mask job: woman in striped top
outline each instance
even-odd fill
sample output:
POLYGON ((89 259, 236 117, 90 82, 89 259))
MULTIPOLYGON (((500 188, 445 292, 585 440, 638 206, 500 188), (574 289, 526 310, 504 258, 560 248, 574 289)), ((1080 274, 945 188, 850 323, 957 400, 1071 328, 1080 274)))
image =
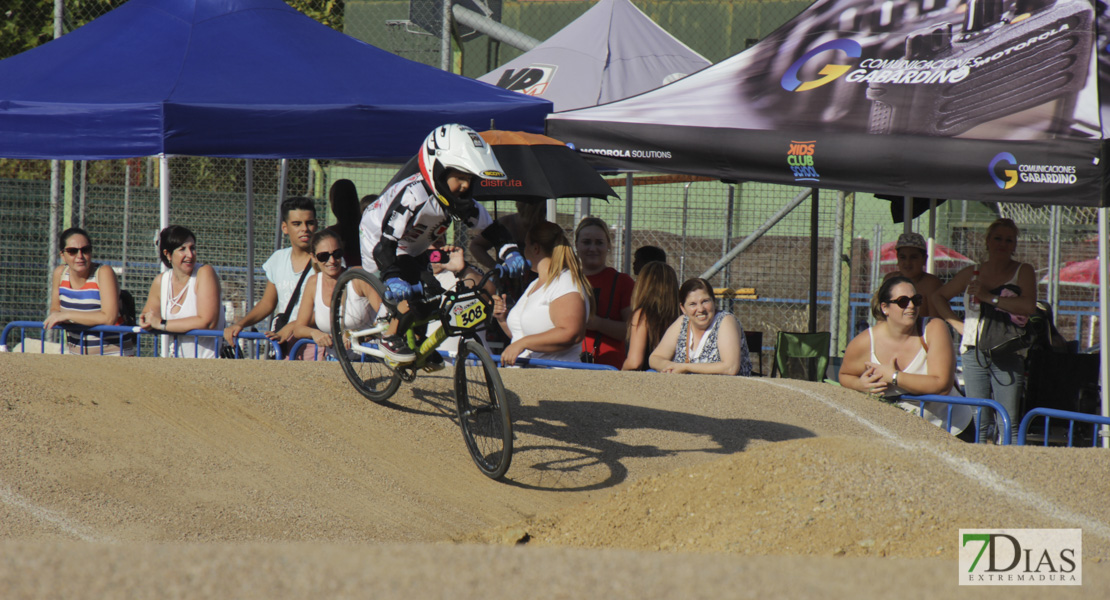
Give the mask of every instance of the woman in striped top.
MULTIPOLYGON (((74 227, 61 232, 59 247, 63 264, 56 267, 52 275, 51 304, 50 312, 44 322, 44 329, 50 329, 59 324, 74 324, 90 326, 103 325, 123 325, 119 309, 119 286, 114 272, 110 267, 92 262, 92 245, 88 233, 80 228, 74 227)), ((119 334, 104 334, 102 347, 100 334, 83 334, 72 331, 66 331, 67 352, 86 354, 119 354, 119 334)))

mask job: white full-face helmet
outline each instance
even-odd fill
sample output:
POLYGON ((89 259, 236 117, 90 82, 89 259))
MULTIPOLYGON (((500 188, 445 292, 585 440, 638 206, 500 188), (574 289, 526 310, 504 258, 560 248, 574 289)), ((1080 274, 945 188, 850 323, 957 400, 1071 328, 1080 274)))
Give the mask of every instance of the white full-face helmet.
POLYGON ((479 134, 469 127, 459 124, 447 124, 438 127, 428 135, 419 154, 419 166, 422 176, 439 201, 453 217, 461 217, 465 209, 471 206, 474 186, 478 185, 477 180, 464 194, 456 195, 449 190, 446 174, 450 168, 467 173, 481 179, 503 180, 507 178, 491 148, 479 134))

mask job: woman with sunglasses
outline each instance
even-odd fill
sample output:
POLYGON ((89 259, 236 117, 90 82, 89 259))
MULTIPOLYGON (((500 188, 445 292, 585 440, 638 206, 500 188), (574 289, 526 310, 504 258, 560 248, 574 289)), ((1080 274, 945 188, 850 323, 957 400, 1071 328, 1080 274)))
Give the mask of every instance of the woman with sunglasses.
MULTIPOLYGON (((876 321, 872 327, 856 336, 847 346, 838 379, 842 386, 895 401, 902 395, 950 394, 954 383, 955 363, 952 344, 947 325, 940 319, 929 319, 920 315, 925 300, 909 278, 896 276, 884 281, 871 300, 871 311, 876 321)), ((953 405, 950 433, 957 435, 966 428, 971 419, 971 409, 965 406, 953 405)), ((935 425, 943 427, 948 408, 946 403, 925 403, 925 417, 935 425)), ((918 403, 898 402, 899 407, 916 414, 920 409, 918 403)))
MULTIPOLYGON (((63 264, 56 267, 52 275, 51 300, 50 312, 43 323, 47 331, 56 325, 69 323, 88 326, 107 325, 123 325, 124 321, 121 315, 119 298, 120 290, 114 271, 108 266, 95 263, 92 259, 92 245, 88 232, 78 227, 73 227, 61 232, 59 247, 63 264)), ((102 347, 100 334, 82 334, 78 332, 66 331, 66 352, 78 354, 120 354, 119 335, 104 334, 102 347)), ((130 354, 133 349, 133 343, 124 342, 124 354, 130 354)))
MULTIPOLYGON (((338 232, 330 229, 323 229, 314 234, 310 242, 313 269, 317 272, 307 278, 304 287, 307 293, 313 293, 313 302, 301 302, 290 336, 279 341, 285 342, 295 338, 312 339, 318 348, 314 360, 322 360, 334 352, 334 343, 331 330, 331 301, 337 280, 346 269, 343 260, 345 252, 344 244, 338 232)), ((356 328, 369 323, 376 313, 370 299, 374 299, 373 304, 377 304, 376 296, 371 288, 359 279, 350 283, 356 293, 346 295, 345 325, 350 328, 356 328)), ((304 355, 302 359, 313 360, 312 356, 304 355)))

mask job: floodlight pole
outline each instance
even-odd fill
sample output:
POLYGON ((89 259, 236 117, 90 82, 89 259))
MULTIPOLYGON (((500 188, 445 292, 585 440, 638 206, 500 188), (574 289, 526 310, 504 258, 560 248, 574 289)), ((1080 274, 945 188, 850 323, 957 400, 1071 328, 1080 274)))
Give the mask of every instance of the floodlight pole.
POLYGON ((440 49, 441 57, 441 69, 451 73, 451 59, 452 55, 451 48, 452 40, 451 36, 452 24, 452 0, 443 0, 441 19, 442 24, 441 31, 441 45, 440 49))

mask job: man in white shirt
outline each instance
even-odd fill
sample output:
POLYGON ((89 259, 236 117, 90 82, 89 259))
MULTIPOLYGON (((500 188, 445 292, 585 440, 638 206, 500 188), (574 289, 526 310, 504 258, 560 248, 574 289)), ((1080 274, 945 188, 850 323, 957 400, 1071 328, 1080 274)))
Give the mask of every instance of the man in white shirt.
POLYGON ((289 237, 290 247, 275 251, 262 266, 268 281, 261 299, 242 319, 224 330, 224 336, 229 344, 234 344, 236 338, 243 329, 261 321, 277 311, 275 319, 288 312, 290 316, 277 331, 268 331, 264 334, 273 341, 277 341, 291 334, 300 299, 304 297, 303 290, 296 290, 300 281, 302 289, 305 272, 311 265, 310 246, 312 237, 318 226, 314 201, 306 197, 288 197, 282 203, 282 232, 289 237), (295 291, 300 292, 289 307, 295 291))

